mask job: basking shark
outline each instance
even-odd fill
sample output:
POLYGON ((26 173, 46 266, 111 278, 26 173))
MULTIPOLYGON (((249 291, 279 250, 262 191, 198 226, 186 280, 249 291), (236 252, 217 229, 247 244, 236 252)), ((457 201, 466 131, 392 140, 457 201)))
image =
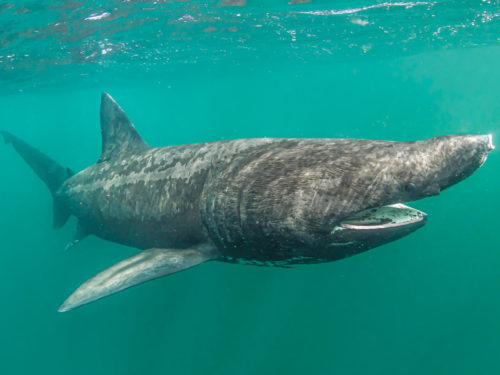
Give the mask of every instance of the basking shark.
POLYGON ((68 249, 90 234, 104 239, 140 249, 139 253, 108 268, 81 285, 60 307, 58 311, 67 311, 138 284, 192 267, 211 260, 259 265, 282 266, 333 261, 353 255, 404 237, 425 225, 427 215, 402 203, 435 195, 469 176, 484 163, 489 151, 494 148, 491 135, 448 135, 415 142, 397 142, 356 139, 244 139, 155 148, 145 143, 118 104, 107 94, 103 94, 101 104, 102 153, 97 163, 76 174, 8 132, 1 132, 6 143, 10 143, 49 188, 54 200, 54 228, 60 228, 72 214, 78 219, 76 234, 68 249))

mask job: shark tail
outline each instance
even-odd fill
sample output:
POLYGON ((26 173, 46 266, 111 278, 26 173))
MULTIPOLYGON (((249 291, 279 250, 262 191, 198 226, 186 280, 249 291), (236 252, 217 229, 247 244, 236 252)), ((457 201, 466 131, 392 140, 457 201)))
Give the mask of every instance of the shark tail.
POLYGON ((5 144, 11 144, 18 153, 46 185, 49 189, 54 199, 54 228, 58 228, 65 224, 71 213, 55 194, 64 181, 74 174, 71 170, 62 166, 54 160, 7 131, 0 131, 0 133, 4 138, 5 144))

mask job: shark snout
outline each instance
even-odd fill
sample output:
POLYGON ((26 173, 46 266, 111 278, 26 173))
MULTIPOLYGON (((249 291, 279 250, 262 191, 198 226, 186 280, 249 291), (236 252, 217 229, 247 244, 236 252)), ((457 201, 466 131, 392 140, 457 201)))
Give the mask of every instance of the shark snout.
POLYGON ((492 140, 492 134, 489 134, 485 136, 488 138, 488 150, 490 151, 494 149, 495 149, 495 147, 492 140))
POLYGON ((483 165, 487 158, 489 152, 495 148, 491 134, 485 135, 462 135, 439 137, 437 138, 438 144, 437 150, 441 157, 440 167, 441 173, 440 186, 442 190, 466 178, 483 165))
POLYGON ((484 146, 484 151, 481 159, 480 166, 482 166, 486 160, 489 152, 496 148, 495 147, 492 140, 492 133, 487 135, 478 136, 480 137, 479 143, 480 141, 484 146))
POLYGON ((483 158, 481 161, 481 165, 483 165, 487 158, 490 151, 495 149, 495 145, 493 143, 493 135, 489 134, 488 135, 484 135, 481 137, 483 137, 482 141, 485 145, 486 143, 486 151, 483 156, 483 158))
POLYGON ((456 137, 458 142, 461 142, 464 147, 468 146, 473 149, 476 149, 482 152, 488 152, 496 148, 493 143, 493 138, 492 134, 487 134, 485 135, 473 135, 453 136, 451 137, 456 137))
POLYGON ((495 147, 493 143, 492 134, 489 134, 485 135, 472 136, 470 137, 474 138, 479 147, 486 153, 494 149, 495 149, 495 147))

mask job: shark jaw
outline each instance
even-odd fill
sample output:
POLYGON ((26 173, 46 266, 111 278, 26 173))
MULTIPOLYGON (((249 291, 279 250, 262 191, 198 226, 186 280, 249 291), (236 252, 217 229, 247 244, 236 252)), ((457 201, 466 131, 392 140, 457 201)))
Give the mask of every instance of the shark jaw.
POLYGON ((372 247, 396 240, 413 232, 425 225, 427 220, 427 215, 423 212, 408 206, 401 203, 383 206, 369 209, 359 212, 354 215, 343 220, 331 230, 332 240, 328 247, 348 246, 353 248, 355 252, 362 251, 372 247))

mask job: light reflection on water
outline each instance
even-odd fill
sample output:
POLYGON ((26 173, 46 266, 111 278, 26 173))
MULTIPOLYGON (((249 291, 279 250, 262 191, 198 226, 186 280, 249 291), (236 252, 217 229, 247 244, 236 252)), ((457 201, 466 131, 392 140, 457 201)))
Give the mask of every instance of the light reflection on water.
POLYGON ((231 65, 280 62, 295 63, 352 59, 397 57, 440 48, 459 48, 498 44, 500 39, 500 13, 497 1, 442 1, 384 2, 375 0, 350 2, 318 1, 263 2, 258 0, 170 1, 114 1, 103 2, 49 1, 0 4, 0 79, 16 90, 18 83, 30 81, 28 86, 49 85, 94 72, 101 72, 110 66, 143 71, 173 69, 181 65, 201 65, 209 67, 221 62, 231 65))

